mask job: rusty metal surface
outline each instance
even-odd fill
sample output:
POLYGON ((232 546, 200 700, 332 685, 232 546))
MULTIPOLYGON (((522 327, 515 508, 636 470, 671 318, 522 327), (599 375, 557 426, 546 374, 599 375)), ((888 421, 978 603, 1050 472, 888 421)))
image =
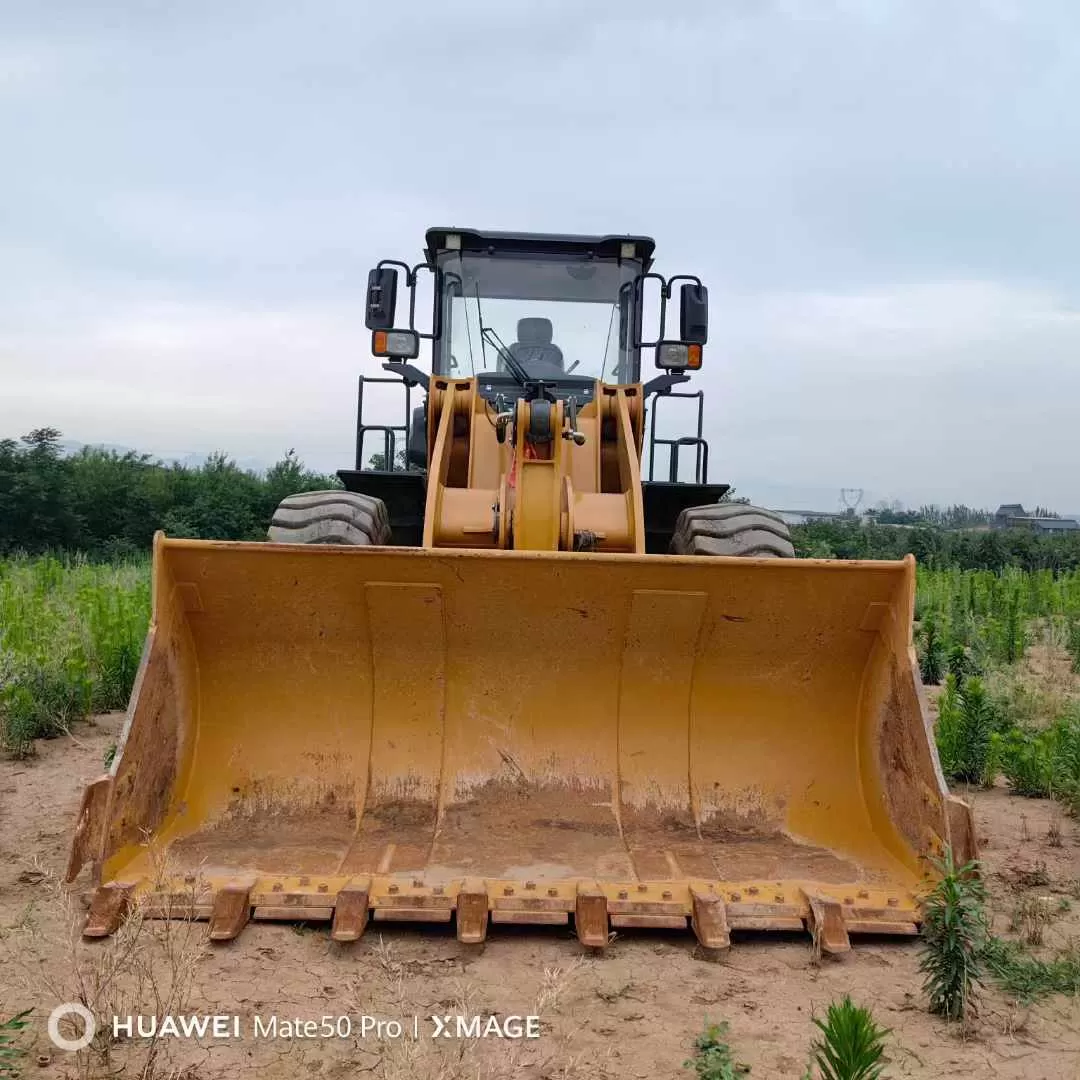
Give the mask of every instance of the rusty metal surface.
POLYGON ((575 918, 591 946, 609 926, 692 918, 711 948, 732 928, 805 926, 814 916, 806 895, 828 899, 829 940, 839 940, 833 914, 848 926, 915 927, 924 861, 965 827, 967 806, 949 799, 938 767, 910 645, 915 563, 732 559, 571 553, 328 547, 165 540, 154 541, 154 620, 111 780, 91 794, 71 865, 92 857, 102 880, 160 896, 182 892, 194 874, 207 885, 195 913, 208 918, 220 889, 251 888, 245 908, 271 918, 298 905, 329 919, 346 889, 341 933, 359 936, 367 922, 355 907, 363 890, 373 920, 449 921, 466 880, 466 936, 486 934, 485 902, 494 923, 575 918), (171 879, 154 882, 164 859, 171 879))

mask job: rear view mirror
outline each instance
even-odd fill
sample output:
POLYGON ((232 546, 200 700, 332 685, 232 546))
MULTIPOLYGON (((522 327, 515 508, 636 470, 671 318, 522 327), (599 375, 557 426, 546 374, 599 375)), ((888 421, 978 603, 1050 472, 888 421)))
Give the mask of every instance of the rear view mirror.
POLYGON ((371 270, 368 277, 367 296, 365 320, 366 327, 371 330, 388 330, 393 328, 396 307, 397 271, 389 267, 384 267, 371 270))
POLYGON ((683 342, 703 345, 707 343, 708 333, 708 290, 704 285, 686 283, 680 287, 680 338, 683 342))

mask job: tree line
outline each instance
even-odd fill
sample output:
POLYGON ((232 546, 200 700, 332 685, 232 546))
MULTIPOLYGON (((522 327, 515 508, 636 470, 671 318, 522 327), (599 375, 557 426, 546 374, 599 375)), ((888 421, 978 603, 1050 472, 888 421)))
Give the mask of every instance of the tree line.
POLYGON ((74 454, 64 454, 57 429, 40 428, 18 440, 0 440, 0 552, 80 551, 96 557, 118 557, 148 551, 155 530, 162 529, 170 536, 230 540, 264 540, 272 513, 281 499, 294 492, 341 486, 336 477, 309 471, 292 450, 262 475, 242 468, 222 453, 212 455, 198 468, 158 462, 147 455, 85 447, 74 454))
POLYGON ((1080 531, 1040 535, 1028 529, 950 529, 935 524, 901 525, 863 524, 854 518, 850 521, 815 522, 793 527, 792 532, 797 554, 804 557, 851 559, 897 559, 911 552, 921 565, 935 569, 990 570, 999 572, 1007 567, 1015 567, 1030 571, 1046 569, 1056 571, 1080 569, 1080 531))
MULTIPOLYGON (((290 493, 341 486, 336 477, 308 470, 292 450, 263 474, 243 469, 222 453, 212 455, 198 468, 165 463, 146 455, 85 447, 75 454, 64 454, 59 431, 42 427, 17 440, 0 440, 0 553, 60 551, 83 552, 93 557, 113 557, 146 552, 158 528, 171 536, 229 540, 262 540, 276 505, 290 493)), ((889 511, 889 518, 900 517, 895 525, 852 520, 809 523, 792 529, 798 555, 825 558, 900 558, 910 551, 926 567, 1000 570, 1013 565, 1027 570, 1080 568, 1080 531, 1046 536, 1023 530, 964 531, 989 520, 989 512, 959 506, 947 508, 925 507, 913 512, 889 511)), ((370 468, 385 467, 379 455, 372 455, 370 468)))

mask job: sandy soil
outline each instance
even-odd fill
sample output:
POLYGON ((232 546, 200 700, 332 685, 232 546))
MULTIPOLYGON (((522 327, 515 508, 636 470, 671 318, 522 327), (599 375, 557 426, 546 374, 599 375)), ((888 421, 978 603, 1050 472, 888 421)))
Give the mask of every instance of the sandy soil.
MULTIPOLYGON (((496 928, 487 944, 475 952, 457 944, 450 929, 372 928, 359 943, 342 946, 329 941, 325 928, 252 923, 236 942, 211 948, 202 925, 142 923, 108 942, 83 944, 71 932, 82 912, 58 887, 81 789, 97 772, 122 719, 115 715, 78 729, 77 736, 42 743, 34 760, 0 763, 0 1016, 33 1006, 27 1075, 51 1077, 306 1077, 579 1078, 676 1077, 706 1019, 731 1023, 730 1041, 754 1077, 801 1078, 814 1032, 811 1018, 846 991, 890 1028, 888 1077, 1074 1078, 1080 1075, 1080 1000, 1058 996, 1026 1009, 987 989, 979 1019, 966 1036, 927 1015, 921 994, 916 941, 857 939, 852 953, 815 965, 805 935, 739 934, 723 963, 698 958, 690 934, 619 936, 602 957, 586 956, 566 928, 496 928), (98 1009, 153 1014, 157 998, 174 1011, 240 1014, 244 1038, 102 1042, 76 1055, 54 1050, 43 1031, 49 1010, 80 986, 98 1009), (418 1014, 424 1038, 253 1038, 254 1015, 268 1018, 372 1017, 404 1021, 408 1035, 418 1014), (429 1015, 454 1013, 540 1016, 540 1039, 431 1040, 429 1015)), ((1007 932, 1011 916, 1026 897, 1052 897, 1045 949, 1050 953, 1080 936, 1080 828, 1043 801, 1016 799, 1002 789, 972 794, 997 930, 1007 932), (1051 824, 1061 829, 1061 847, 1051 843, 1051 824)))

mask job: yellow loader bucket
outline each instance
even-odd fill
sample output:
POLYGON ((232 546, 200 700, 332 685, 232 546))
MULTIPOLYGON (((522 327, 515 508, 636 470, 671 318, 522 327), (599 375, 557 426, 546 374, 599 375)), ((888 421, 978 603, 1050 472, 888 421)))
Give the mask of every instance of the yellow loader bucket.
POLYGON ((692 927, 705 947, 725 948, 731 929, 810 929, 827 950, 844 950, 850 932, 916 933, 925 860, 951 842, 961 859, 975 853, 967 806, 949 797, 939 768, 911 644, 915 562, 854 562, 250 544, 166 539, 159 533, 153 550, 153 621, 112 772, 88 786, 72 850, 69 881, 88 860, 96 876, 85 933, 107 935, 138 897, 154 914, 208 917, 214 939, 233 938, 250 918, 326 920, 338 940, 355 940, 371 920, 455 921, 462 941, 481 941, 493 922, 572 924, 585 945, 604 946, 612 927, 692 927))

